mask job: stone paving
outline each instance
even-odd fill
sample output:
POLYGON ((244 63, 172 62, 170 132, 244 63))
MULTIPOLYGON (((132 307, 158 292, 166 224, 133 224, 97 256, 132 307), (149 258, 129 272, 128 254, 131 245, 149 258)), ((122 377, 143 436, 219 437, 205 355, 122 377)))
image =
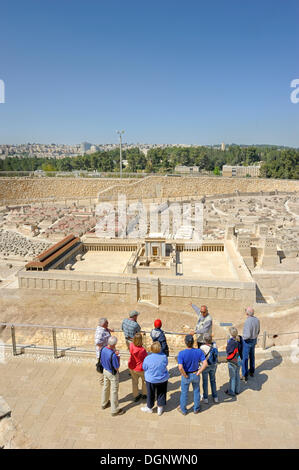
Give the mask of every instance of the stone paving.
POLYGON ((0 392, 12 411, 12 417, 21 427, 36 448, 67 448, 128 449, 239 448, 299 448, 299 417, 298 394, 299 366, 287 357, 282 357, 278 351, 273 351, 271 356, 258 357, 255 378, 250 378, 247 384, 242 383, 241 392, 237 399, 226 396, 224 392, 228 381, 227 364, 219 364, 217 370, 218 404, 214 404, 210 395, 208 405, 202 404, 201 411, 198 415, 193 415, 191 393, 188 407, 190 411, 185 417, 177 412, 180 393, 180 379, 177 368, 174 363, 170 363, 169 368, 171 375, 169 383, 166 411, 159 417, 155 409, 153 414, 146 415, 140 411, 141 403, 136 404, 132 402, 131 383, 125 364, 121 368, 120 379, 120 405, 127 411, 123 416, 111 417, 109 409, 101 410, 99 376, 95 370, 95 360, 91 358, 83 358, 67 357, 55 360, 43 355, 25 355, 13 357, 10 352, 6 354, 5 363, 0 364, 1 387, 0 392))

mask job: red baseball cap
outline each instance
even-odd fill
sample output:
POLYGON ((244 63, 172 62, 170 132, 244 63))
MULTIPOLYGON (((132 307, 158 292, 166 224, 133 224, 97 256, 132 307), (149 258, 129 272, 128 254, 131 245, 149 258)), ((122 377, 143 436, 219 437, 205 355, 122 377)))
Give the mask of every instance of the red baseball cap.
POLYGON ((156 319, 154 322, 155 329, 156 328, 160 328, 162 325, 162 323, 160 319, 156 319))

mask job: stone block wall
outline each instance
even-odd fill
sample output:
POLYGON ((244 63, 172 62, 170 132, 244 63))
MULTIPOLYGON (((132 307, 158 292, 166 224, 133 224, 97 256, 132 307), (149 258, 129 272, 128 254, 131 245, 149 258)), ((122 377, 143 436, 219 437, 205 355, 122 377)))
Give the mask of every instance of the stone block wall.
POLYGON ((206 195, 235 193, 235 191, 243 192, 250 192, 258 194, 262 191, 266 192, 275 190, 288 192, 299 191, 299 181, 293 180, 250 178, 204 177, 174 177, 152 176, 141 179, 126 179, 100 178, 96 179, 82 178, 41 178, 37 179, 31 178, 0 178, 0 204, 16 202, 36 201, 53 197, 57 199, 72 198, 97 197, 100 192, 103 198, 112 198, 120 194, 124 194, 129 198, 135 199, 146 198, 150 199, 158 197, 165 198, 177 198, 187 196, 196 197, 206 195))
POLYGON ((238 308, 245 303, 255 303, 256 290, 254 281, 243 282, 237 281, 228 282, 222 281, 187 280, 174 278, 158 278, 148 277, 140 278, 136 276, 124 275, 118 276, 96 275, 85 275, 65 272, 57 270, 51 270, 44 272, 27 271, 21 270, 18 275, 20 289, 42 289, 62 291, 88 292, 111 296, 112 303, 120 298, 125 301, 134 303, 140 299, 149 301, 155 305, 163 305, 176 306, 181 303, 186 304, 186 299, 197 301, 216 302, 217 305, 224 305, 238 308))

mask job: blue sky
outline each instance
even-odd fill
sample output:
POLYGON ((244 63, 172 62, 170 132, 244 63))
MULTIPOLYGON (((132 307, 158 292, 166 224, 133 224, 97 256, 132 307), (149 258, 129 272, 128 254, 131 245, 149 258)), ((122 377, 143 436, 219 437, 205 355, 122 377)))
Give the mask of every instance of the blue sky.
POLYGON ((0 14, 0 79, 4 80, 6 88, 6 102, 0 105, 0 144, 31 142, 79 143, 85 140, 95 143, 117 142, 116 129, 125 129, 125 142, 215 144, 221 142, 251 144, 267 143, 299 147, 299 104, 293 104, 290 99, 292 79, 299 78, 299 4, 297 0, 206 1, 194 0, 19 0, 2 0, 0 14))

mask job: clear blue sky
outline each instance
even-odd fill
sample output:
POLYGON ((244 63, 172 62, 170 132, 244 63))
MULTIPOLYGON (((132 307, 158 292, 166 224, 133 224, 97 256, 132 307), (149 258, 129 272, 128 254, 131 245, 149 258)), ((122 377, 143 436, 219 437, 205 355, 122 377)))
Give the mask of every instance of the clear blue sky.
POLYGON ((215 144, 220 142, 249 144, 266 143, 299 147, 299 104, 293 104, 290 99, 290 82, 299 76, 299 0, 204 1, 193 0, 2 0, 0 11, 0 77, 6 84, 6 104, 0 104, 0 144, 31 142, 79 143, 84 140, 94 143, 117 142, 116 129, 125 129, 125 142, 215 144))

